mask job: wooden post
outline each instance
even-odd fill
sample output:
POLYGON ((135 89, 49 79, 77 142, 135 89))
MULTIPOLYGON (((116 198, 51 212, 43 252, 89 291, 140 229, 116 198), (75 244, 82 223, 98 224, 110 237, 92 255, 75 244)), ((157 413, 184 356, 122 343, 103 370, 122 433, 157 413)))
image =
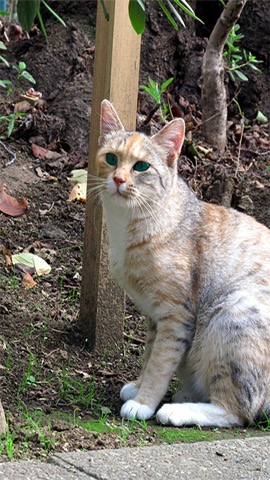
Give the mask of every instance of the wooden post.
MULTIPOLYGON (((89 174, 96 175, 96 163, 95 159, 97 150, 100 122, 100 109, 101 101, 105 98, 113 103, 124 125, 127 130, 134 130, 136 126, 136 117, 140 56, 140 36, 136 34, 131 25, 128 14, 128 6, 129 0, 105 0, 104 3, 110 19, 107 22, 100 0, 98 3, 96 29, 96 43, 94 69, 93 91, 89 151, 89 174)), ((103 223, 103 215, 101 205, 97 206, 90 201, 86 202, 86 212, 83 262, 80 313, 79 323, 91 349, 95 348, 99 350, 103 348, 114 348, 116 343, 122 343, 123 333, 124 305, 124 293, 112 280, 109 273, 107 257, 108 245, 107 233, 103 223)))

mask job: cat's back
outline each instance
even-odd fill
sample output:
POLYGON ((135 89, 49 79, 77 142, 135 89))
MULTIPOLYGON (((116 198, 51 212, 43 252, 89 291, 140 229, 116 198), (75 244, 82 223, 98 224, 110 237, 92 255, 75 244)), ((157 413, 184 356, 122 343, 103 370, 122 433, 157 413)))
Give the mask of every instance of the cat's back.
POLYGON ((201 221, 198 227, 198 235, 203 242, 207 242, 209 249, 219 250, 221 256, 227 255, 229 251, 233 254, 242 252, 242 260, 245 254, 256 253, 261 256, 262 252, 270 254, 270 230, 264 225, 258 222, 252 217, 235 210, 202 202, 203 207, 201 211, 201 221))
POLYGON ((265 226, 257 222, 254 218, 231 209, 203 203, 201 221, 197 231, 198 268, 200 273, 200 283, 204 285, 203 299, 208 298, 210 302, 220 293, 226 296, 235 292, 241 292, 246 298, 257 296, 257 301, 265 305, 270 318, 270 230, 265 226))

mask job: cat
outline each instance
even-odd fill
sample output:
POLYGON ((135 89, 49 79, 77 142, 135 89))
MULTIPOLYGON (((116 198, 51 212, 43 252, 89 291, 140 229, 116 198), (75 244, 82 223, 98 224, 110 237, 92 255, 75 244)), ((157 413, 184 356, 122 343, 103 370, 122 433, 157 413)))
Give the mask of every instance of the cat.
POLYGON ((113 106, 107 99, 101 104, 101 125, 97 158, 98 177, 94 189, 101 196, 109 237, 109 257, 111 272, 139 309, 149 320, 143 366, 139 379, 123 386, 120 395, 124 403, 120 413, 123 418, 146 420, 152 417, 167 391, 172 377, 176 373, 184 386, 177 394, 172 403, 165 404, 158 409, 156 416, 158 422, 175 426, 192 425, 211 427, 229 427, 255 423, 270 416, 270 230, 245 214, 199 200, 178 174, 177 165, 185 133, 185 125, 183 119, 174 119, 151 138, 139 132, 126 132, 113 106))

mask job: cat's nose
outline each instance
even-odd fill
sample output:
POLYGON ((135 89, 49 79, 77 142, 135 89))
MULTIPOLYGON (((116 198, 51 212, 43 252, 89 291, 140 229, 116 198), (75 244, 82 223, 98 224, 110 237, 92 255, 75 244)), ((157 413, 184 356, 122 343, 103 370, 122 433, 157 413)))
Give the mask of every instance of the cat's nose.
POLYGON ((114 176, 114 181, 117 187, 119 187, 121 184, 125 183, 126 180, 122 177, 118 176, 114 176))

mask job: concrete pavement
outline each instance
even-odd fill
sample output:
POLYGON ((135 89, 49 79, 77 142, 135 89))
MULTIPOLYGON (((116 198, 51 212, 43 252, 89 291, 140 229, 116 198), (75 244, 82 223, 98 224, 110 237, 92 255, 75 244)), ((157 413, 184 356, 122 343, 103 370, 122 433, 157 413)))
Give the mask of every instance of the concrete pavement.
POLYGON ((58 453, 50 457, 47 463, 37 462, 13 462, 0 464, 0 480, 82 480, 86 479, 107 480, 131 479, 140 480, 229 480, 270 480, 270 436, 239 440, 233 440, 209 442, 202 442, 191 444, 164 445, 153 447, 124 448, 117 450, 104 450, 84 452, 58 453))

